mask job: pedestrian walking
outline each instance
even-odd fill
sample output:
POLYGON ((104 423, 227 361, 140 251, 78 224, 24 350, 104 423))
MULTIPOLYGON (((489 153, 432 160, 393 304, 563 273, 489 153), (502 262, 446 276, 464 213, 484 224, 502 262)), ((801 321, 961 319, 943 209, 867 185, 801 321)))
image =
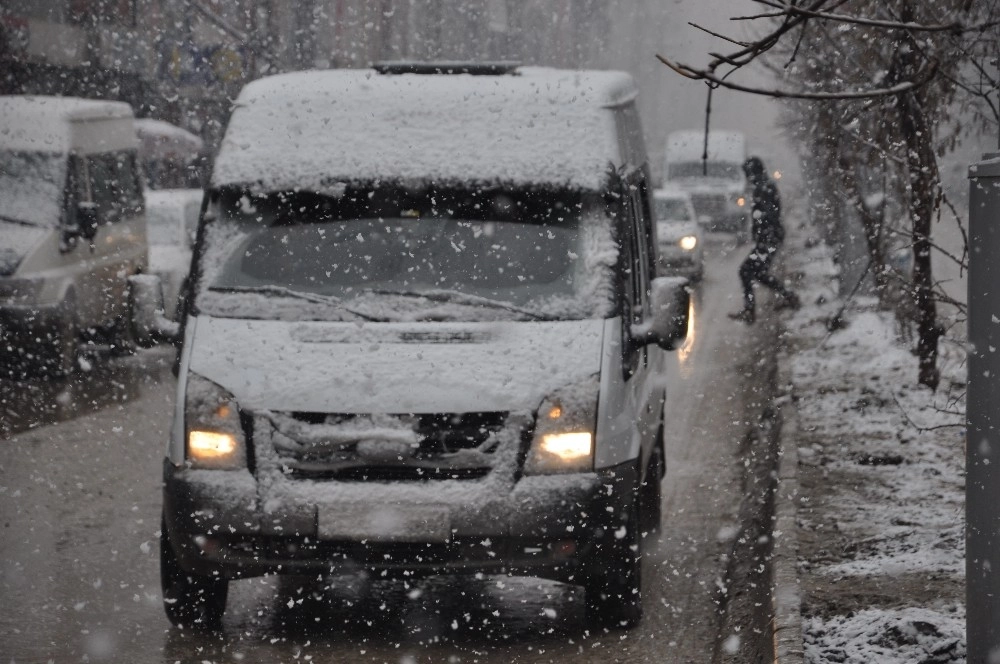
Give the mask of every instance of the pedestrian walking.
POLYGON ((739 276, 743 287, 744 305, 742 310, 729 314, 730 318, 750 324, 755 321, 755 298, 753 283, 757 282, 771 289, 781 297, 776 308, 796 308, 800 306, 799 298, 780 281, 770 273, 770 266, 784 238, 784 229, 782 224, 780 198, 776 185, 767 175, 762 161, 757 157, 749 157, 743 164, 744 171, 753 188, 751 205, 753 249, 739 268, 739 276))

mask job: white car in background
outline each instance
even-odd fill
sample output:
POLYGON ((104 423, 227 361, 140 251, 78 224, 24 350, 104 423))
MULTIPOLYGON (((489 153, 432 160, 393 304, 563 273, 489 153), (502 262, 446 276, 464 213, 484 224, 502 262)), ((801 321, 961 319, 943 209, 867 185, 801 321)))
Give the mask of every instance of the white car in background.
POLYGON ((145 197, 149 244, 149 271, 160 277, 163 291, 164 313, 168 318, 175 319, 182 285, 189 271, 192 252, 203 195, 203 191, 199 189, 168 189, 164 190, 147 190, 145 197))
POLYGON ((693 281, 700 280, 703 275, 703 241, 702 230, 698 223, 690 194, 682 190, 660 189, 653 192, 654 216, 657 224, 658 258, 658 271, 661 276, 684 276, 693 281))

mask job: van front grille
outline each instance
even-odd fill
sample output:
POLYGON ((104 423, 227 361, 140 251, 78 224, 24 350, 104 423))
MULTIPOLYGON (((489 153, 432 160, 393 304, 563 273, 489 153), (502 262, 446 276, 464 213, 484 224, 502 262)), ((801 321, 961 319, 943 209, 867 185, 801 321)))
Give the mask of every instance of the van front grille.
POLYGON ((725 214, 726 208, 726 195, 710 193, 696 193, 691 195, 692 201, 695 211, 699 218, 705 216, 713 222, 721 221, 725 214))
POLYGON ((259 414, 255 419, 254 446, 258 454, 272 457, 280 470, 290 479, 365 481, 476 479, 487 475, 493 468, 508 412, 484 412, 449 414, 385 415, 324 414, 293 412, 259 414))

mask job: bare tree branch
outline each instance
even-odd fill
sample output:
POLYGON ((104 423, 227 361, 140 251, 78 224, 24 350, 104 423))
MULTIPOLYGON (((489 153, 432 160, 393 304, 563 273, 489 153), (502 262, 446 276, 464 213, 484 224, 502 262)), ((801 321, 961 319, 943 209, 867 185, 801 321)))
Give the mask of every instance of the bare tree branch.
POLYGON ((982 31, 1000 24, 1000 22, 985 23, 972 26, 965 26, 958 22, 939 25, 930 25, 908 22, 887 21, 821 11, 808 10, 773 0, 753 0, 759 3, 780 10, 784 13, 837 22, 889 29, 897 29, 922 32, 945 32, 958 33, 982 31))
POLYGON ((781 11, 778 12, 764 13, 753 15, 730 17, 730 21, 750 21, 768 18, 779 18, 785 16, 787 12, 781 11))
MULTIPOLYGON (((965 421, 953 424, 946 424, 930 426, 922 426, 916 423, 909 415, 893 393, 892 397, 899 410, 908 423, 918 431, 918 433, 922 433, 947 428, 965 427, 965 421)), ((959 416, 964 416, 964 413, 953 413, 948 412, 944 413, 959 416)))
POLYGON ((736 40, 708 29, 702 26, 692 22, 687 23, 696 29, 704 32, 710 35, 741 47, 749 47, 751 43, 736 40))
POLYGON ((885 88, 875 88, 864 90, 833 92, 813 92, 763 88, 743 85, 729 81, 716 75, 709 70, 695 68, 682 64, 673 62, 658 53, 656 58, 676 73, 693 80, 703 80, 716 86, 748 93, 776 98, 823 100, 861 99, 899 95, 917 89, 933 79, 937 69, 936 61, 930 62, 928 66, 915 80, 904 82, 885 88))

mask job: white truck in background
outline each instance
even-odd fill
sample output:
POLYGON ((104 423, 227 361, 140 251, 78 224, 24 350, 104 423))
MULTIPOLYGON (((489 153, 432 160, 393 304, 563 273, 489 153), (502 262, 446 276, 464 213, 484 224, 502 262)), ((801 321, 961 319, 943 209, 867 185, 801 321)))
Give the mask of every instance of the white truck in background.
POLYGON ((740 131, 709 130, 706 150, 706 133, 702 130, 684 130, 671 133, 667 138, 663 187, 689 192, 700 223, 706 231, 719 231, 735 233, 740 242, 746 240, 749 228, 750 198, 742 165, 746 158, 745 137, 740 131))

